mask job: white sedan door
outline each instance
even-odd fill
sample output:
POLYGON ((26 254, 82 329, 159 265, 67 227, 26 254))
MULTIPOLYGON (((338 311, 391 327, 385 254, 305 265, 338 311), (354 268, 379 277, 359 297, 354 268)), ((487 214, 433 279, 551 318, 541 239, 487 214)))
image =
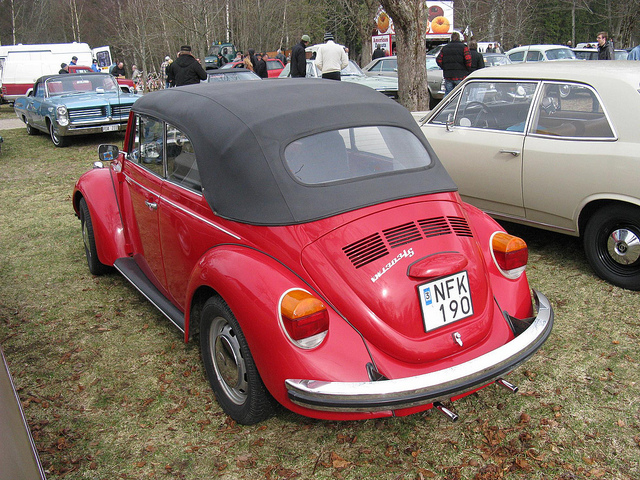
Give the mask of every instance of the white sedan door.
POLYGON ((537 86, 536 82, 506 81, 502 82, 472 81, 450 99, 445 99, 446 104, 422 129, 436 153, 458 186, 462 199, 490 213, 506 217, 525 217, 522 187, 524 133, 531 105, 537 86))

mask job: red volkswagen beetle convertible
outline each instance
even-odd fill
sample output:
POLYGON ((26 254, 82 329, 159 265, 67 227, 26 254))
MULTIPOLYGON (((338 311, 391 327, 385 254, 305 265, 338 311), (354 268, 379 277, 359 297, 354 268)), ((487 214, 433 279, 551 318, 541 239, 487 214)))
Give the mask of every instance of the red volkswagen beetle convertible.
POLYGON ((78 179, 72 202, 79 217, 89 270, 97 275, 115 268, 184 333, 185 342, 198 333, 206 373, 222 409, 240 424, 256 423, 270 415, 277 402, 297 413, 323 419, 357 419, 411 414, 469 394, 496 381, 509 387, 502 377, 536 353, 551 332, 554 315, 547 299, 535 290, 531 294, 525 272, 527 248, 523 240, 509 235, 485 213, 462 202, 453 183, 409 112, 397 103, 368 88, 348 83, 295 79, 288 82, 234 82, 188 86, 150 93, 137 101, 132 110, 122 152, 114 146, 100 147, 101 163, 78 179))

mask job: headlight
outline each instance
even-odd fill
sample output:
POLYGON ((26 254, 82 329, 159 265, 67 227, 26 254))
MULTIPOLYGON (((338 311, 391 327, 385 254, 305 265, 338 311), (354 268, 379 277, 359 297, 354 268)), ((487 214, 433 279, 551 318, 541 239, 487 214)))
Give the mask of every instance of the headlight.
POLYGON ((58 106, 56 110, 56 116, 58 124, 62 126, 67 126, 69 123, 68 112, 66 107, 64 106, 58 106))

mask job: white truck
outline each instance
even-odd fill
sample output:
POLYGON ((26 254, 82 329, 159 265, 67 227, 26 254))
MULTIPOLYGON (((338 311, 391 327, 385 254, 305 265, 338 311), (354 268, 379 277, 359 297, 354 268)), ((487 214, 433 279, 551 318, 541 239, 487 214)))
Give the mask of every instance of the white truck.
POLYGON ((110 50, 108 46, 91 49, 87 43, 74 43, 52 44, 16 45, 0 46, 0 101, 12 103, 17 97, 27 94, 37 79, 44 75, 59 73, 62 63, 69 64, 74 56, 78 57, 77 64, 91 66, 92 60, 96 59, 101 70, 107 71, 112 62, 110 50))

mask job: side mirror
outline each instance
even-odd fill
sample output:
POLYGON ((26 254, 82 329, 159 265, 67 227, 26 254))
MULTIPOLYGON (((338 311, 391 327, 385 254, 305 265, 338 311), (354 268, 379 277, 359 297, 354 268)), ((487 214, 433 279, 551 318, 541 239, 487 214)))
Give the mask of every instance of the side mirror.
POLYGON ((118 147, 114 145, 109 145, 103 144, 98 147, 98 156, 101 161, 106 162, 110 162, 116 159, 119 153, 118 147))
POLYGON ((447 118, 446 125, 446 130, 448 131, 452 131, 453 129, 454 123, 453 114, 451 113, 449 113, 447 118))

